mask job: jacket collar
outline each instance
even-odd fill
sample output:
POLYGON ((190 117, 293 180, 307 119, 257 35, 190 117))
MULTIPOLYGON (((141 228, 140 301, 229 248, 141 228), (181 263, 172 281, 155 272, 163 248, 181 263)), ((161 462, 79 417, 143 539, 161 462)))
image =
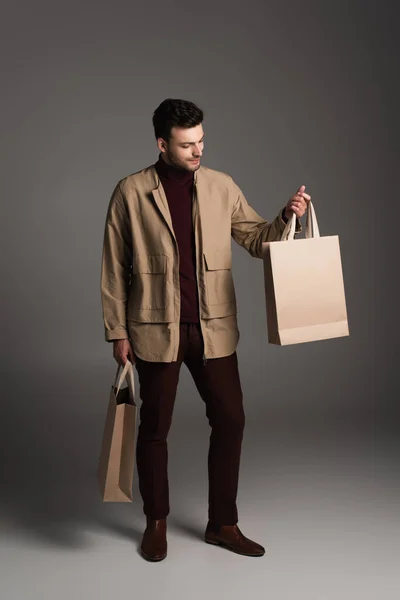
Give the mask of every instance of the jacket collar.
MULTIPOLYGON (((166 195, 160 179, 156 169, 155 164, 154 164, 149 167, 149 171, 152 181, 152 195, 157 206, 164 218, 166 222, 170 229, 171 233, 176 240, 175 235, 173 228, 172 220, 166 195)), ((202 165, 194 173, 194 186, 197 190, 198 174, 200 171, 202 174, 202 165)))

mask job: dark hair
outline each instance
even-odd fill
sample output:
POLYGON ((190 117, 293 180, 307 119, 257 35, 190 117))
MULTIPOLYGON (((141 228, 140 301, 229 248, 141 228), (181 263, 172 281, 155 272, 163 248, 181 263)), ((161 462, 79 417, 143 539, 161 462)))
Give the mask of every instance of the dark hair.
POLYGON ((152 120, 156 139, 160 137, 168 142, 171 135, 171 130, 174 126, 186 128, 194 127, 202 123, 204 115, 202 110, 192 102, 184 100, 167 98, 161 103, 154 112, 152 120))

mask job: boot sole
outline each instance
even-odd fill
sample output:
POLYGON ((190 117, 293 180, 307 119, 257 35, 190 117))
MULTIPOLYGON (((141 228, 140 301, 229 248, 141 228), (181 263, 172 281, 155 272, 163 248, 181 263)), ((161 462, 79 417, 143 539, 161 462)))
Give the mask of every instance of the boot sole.
POLYGON ((140 553, 143 558, 150 562, 159 562, 165 559, 167 555, 167 553, 166 552, 164 556, 154 558, 147 555, 141 550, 140 553))

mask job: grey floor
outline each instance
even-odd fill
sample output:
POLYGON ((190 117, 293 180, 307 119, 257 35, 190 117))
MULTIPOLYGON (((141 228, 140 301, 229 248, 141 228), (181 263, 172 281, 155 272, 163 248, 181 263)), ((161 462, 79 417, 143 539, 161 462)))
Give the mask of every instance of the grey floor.
POLYGON ((346 413, 311 415, 303 412, 264 411, 262 420, 249 402, 242 458, 239 497, 239 525, 244 533, 266 546, 266 555, 260 558, 244 557, 204 543, 202 538, 207 516, 207 483, 206 458, 209 432, 202 405, 184 375, 169 439, 171 508, 168 524, 169 553, 165 561, 156 564, 145 562, 137 552, 144 525, 135 471, 133 504, 102 504, 94 474, 106 401, 103 390, 97 406, 93 400, 91 380, 79 381, 73 375, 58 387, 59 374, 55 373, 39 394, 39 384, 28 392, 26 381, 16 381, 14 402, 7 407, 2 453, 7 459, 3 476, 0 593, 1 600, 58 600, 93 597, 97 600, 140 597, 173 599, 228 598, 270 598, 274 600, 390 600, 400 597, 399 561, 400 552, 398 448, 389 430, 384 434, 369 420, 362 421, 346 413))

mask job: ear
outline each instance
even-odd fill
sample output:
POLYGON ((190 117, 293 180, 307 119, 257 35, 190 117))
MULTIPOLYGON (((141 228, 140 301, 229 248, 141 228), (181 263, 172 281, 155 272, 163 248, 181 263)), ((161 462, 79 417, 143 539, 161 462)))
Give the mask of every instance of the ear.
POLYGON ((167 149, 167 144, 164 139, 160 137, 160 138, 157 139, 157 145, 160 152, 165 152, 167 149))

